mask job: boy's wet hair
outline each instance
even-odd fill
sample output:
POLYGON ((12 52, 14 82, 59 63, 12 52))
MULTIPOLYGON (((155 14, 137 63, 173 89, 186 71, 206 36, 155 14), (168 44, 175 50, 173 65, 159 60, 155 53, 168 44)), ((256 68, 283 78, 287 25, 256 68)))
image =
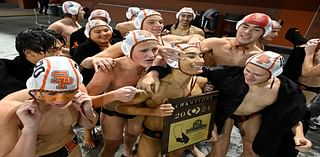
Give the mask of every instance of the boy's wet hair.
POLYGON ((52 30, 46 29, 45 31, 52 35, 57 39, 55 40, 59 40, 63 45, 66 45, 66 39, 63 35, 59 34, 52 30))
POLYGON ((50 33, 48 33, 45 29, 39 28, 29 28, 19 33, 16 37, 15 45, 16 49, 21 57, 25 57, 25 53, 24 53, 28 48, 36 53, 40 53, 41 51, 45 53, 46 53, 48 49, 54 47, 55 45, 56 40, 55 36, 50 33))

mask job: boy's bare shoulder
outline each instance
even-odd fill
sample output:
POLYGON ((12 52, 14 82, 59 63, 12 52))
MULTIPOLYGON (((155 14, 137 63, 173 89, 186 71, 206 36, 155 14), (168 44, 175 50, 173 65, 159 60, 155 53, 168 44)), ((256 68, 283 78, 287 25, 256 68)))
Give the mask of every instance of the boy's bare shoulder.
POLYGON ((14 100, 1 100, 0 103, 0 107, 1 105, 0 110, 0 125, 9 121, 11 120, 9 119, 17 119, 17 117, 16 112, 19 107, 22 103, 22 102, 14 100))
POLYGON ((1 98, 1 102, 2 100, 9 101, 7 100, 16 101, 22 102, 24 101, 31 98, 31 96, 29 94, 27 89, 22 89, 24 90, 21 90, 11 93, 2 99, 1 98))

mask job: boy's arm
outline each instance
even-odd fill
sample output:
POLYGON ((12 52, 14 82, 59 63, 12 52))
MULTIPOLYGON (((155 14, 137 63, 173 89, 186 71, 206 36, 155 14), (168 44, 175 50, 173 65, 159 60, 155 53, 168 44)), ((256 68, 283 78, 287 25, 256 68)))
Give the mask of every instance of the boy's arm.
POLYGON ((137 87, 138 88, 145 90, 150 93, 155 93, 158 91, 160 84, 160 79, 164 77, 168 74, 171 73, 172 68, 168 65, 164 66, 153 66, 148 69, 148 73, 141 78, 138 82, 137 87))
POLYGON ((21 123, 15 111, 17 110, 18 106, 11 108, 5 107, 8 106, 12 106, 12 104, 16 104, 20 102, 18 102, 10 101, 10 105, 9 102, 1 101, 0 104, 2 106, 0 110, 1 115, 0 116, 1 123, 0 124, 0 134, 1 138, 0 143, 0 156, 9 157, 16 157, 20 156, 27 157, 33 157, 35 156, 37 140, 38 128, 33 126, 25 125, 22 127, 21 123), (19 131, 21 128, 21 134, 22 135, 18 136, 20 131, 19 131))
POLYGON ((147 107, 141 107, 129 105, 121 105, 117 106, 116 111, 122 113, 132 115, 152 116, 156 116, 160 117, 171 116, 174 110, 174 109, 171 104, 162 104, 155 108, 147 107))
POLYGON ((161 117, 166 116, 170 116, 173 112, 174 109, 171 104, 162 104, 157 107, 148 107, 145 105, 142 106, 141 104, 146 103, 146 101, 150 98, 148 94, 146 93, 142 93, 138 95, 135 98, 129 102, 125 103, 121 103, 116 106, 116 111, 122 113, 132 115, 152 116, 159 116, 161 117))
POLYGON ((122 42, 118 42, 113 45, 97 54, 91 57, 88 57, 81 62, 81 66, 85 68, 92 69, 94 66, 94 62, 102 58, 114 58, 112 59, 118 58, 124 56, 124 55, 121 49, 122 42))
POLYGON ((320 75, 320 64, 314 64, 314 58, 316 53, 319 53, 320 53, 319 51, 317 52, 316 51, 317 45, 313 44, 314 45, 308 45, 305 47, 305 51, 306 53, 304 61, 302 67, 302 72, 301 74, 306 77, 319 77, 320 75))
POLYGON ((311 148, 312 144, 311 141, 305 138, 303 128, 303 123, 300 121, 291 128, 295 136, 294 135, 295 146, 296 144, 295 149, 296 149, 301 152, 308 152, 311 148))

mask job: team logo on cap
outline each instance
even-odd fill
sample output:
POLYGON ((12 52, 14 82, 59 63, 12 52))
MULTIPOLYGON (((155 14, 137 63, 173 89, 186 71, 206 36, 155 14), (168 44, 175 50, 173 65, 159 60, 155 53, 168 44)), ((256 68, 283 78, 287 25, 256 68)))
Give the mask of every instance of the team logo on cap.
POLYGON ((244 22, 246 22, 254 24, 259 26, 263 28, 263 27, 268 26, 266 25, 270 22, 269 21, 267 17, 262 15, 252 14, 252 15, 247 18, 246 18, 244 22))
POLYGON ((280 75, 282 72, 283 71, 284 59, 280 54, 270 51, 265 51, 254 55, 247 59, 246 63, 250 63, 258 66, 269 71, 270 71, 271 75, 275 77, 280 75))
POLYGON ((272 29, 272 22, 271 18, 267 15, 263 13, 253 13, 246 16, 241 20, 237 22, 236 26, 236 30, 238 30, 238 29, 243 23, 247 23, 256 25, 264 29, 264 32, 263 37, 264 37, 271 33, 272 29))
POLYGON ((58 56, 52 56, 43 59, 36 63, 32 76, 28 79, 26 83, 27 89, 31 90, 46 91, 56 91, 61 92, 68 91, 77 90, 80 83, 81 83, 83 79, 81 74, 79 70, 79 66, 72 60, 66 57, 58 56))
POLYGON ((271 62, 270 59, 271 58, 266 55, 263 55, 259 56, 259 57, 257 61, 258 63, 263 64, 267 64, 271 62))
POLYGON ((53 71, 51 75, 52 78, 51 81, 52 84, 57 84, 56 89, 67 89, 67 85, 69 85, 73 84, 74 80, 71 76, 70 77, 68 71, 64 70, 66 71, 53 71))

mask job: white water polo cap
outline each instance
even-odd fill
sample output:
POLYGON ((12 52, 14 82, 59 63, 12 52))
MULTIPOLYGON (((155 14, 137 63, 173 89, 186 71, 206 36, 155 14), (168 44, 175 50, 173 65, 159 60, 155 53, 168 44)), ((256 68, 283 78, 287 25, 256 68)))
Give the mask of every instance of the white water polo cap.
POLYGON ((130 20, 131 20, 133 16, 137 16, 140 10, 140 8, 136 7, 129 7, 126 13, 126 18, 130 20))
POLYGON ((97 10, 93 10, 90 15, 88 19, 88 21, 90 21, 94 18, 99 17, 105 18, 107 23, 110 24, 111 22, 111 18, 109 14, 106 10, 100 9, 95 9, 97 10))
POLYGON ((63 13, 68 13, 72 15, 76 15, 78 14, 81 7, 81 4, 78 3, 73 1, 65 1, 62 6, 62 9, 63 13))
POLYGON ((186 49, 192 47, 201 49, 200 48, 200 43, 198 42, 194 42, 196 43, 187 43, 175 44, 175 48, 176 47, 183 51, 186 49))
POLYGON ((237 22, 236 27, 236 29, 237 31, 241 24, 246 23, 253 24, 258 26, 264 29, 264 32, 263 37, 264 37, 271 33, 272 29, 272 22, 271 18, 267 15, 263 13, 253 13, 246 16, 241 20, 237 22))
POLYGON ((281 25, 278 21, 272 20, 272 29, 281 29, 282 26, 281 25))
POLYGON ((183 13, 188 13, 192 14, 193 19, 197 18, 196 17, 196 15, 193 9, 189 7, 183 7, 183 8, 179 10, 180 11, 176 13, 176 19, 179 19, 180 14, 183 13))
POLYGON ((78 89, 83 80, 78 64, 71 59, 66 57, 60 56, 52 56, 43 59, 37 62, 33 70, 32 76, 28 79, 26 83, 27 89, 31 90, 46 91, 55 91, 60 92, 76 90, 78 89))
POLYGON ((153 15, 157 15, 162 16, 159 12, 149 9, 143 9, 145 10, 141 10, 138 14, 134 21, 135 28, 139 30, 141 30, 143 27, 143 23, 146 18, 153 15))
MULTIPOLYGON (((197 43, 188 43, 174 44, 174 48, 178 49, 182 51, 186 50, 187 49, 192 47, 197 48, 201 49, 200 48, 200 44, 199 42, 197 43)), ((179 60, 173 60, 169 58, 168 57, 166 61, 168 65, 172 68, 179 68, 180 63, 179 65, 180 58, 179 60)))
POLYGON ((113 31, 113 30, 111 26, 104 21, 100 20, 91 20, 87 22, 84 33, 87 38, 91 37, 90 36, 90 31, 94 28, 100 26, 104 26, 108 27, 108 28, 112 33, 113 31))
POLYGON ((265 51, 254 55, 247 59, 246 64, 250 63, 265 69, 270 72, 271 76, 276 77, 280 75, 283 71, 284 62, 284 58, 280 54, 270 51, 265 51))
POLYGON ((129 31, 127 35, 125 36, 123 41, 121 45, 121 49, 124 54, 125 55, 130 58, 131 58, 134 47, 138 44, 142 42, 149 41, 149 40, 153 40, 157 42, 159 42, 158 41, 155 36, 151 33, 147 31, 143 30, 131 30, 133 31, 129 31))

